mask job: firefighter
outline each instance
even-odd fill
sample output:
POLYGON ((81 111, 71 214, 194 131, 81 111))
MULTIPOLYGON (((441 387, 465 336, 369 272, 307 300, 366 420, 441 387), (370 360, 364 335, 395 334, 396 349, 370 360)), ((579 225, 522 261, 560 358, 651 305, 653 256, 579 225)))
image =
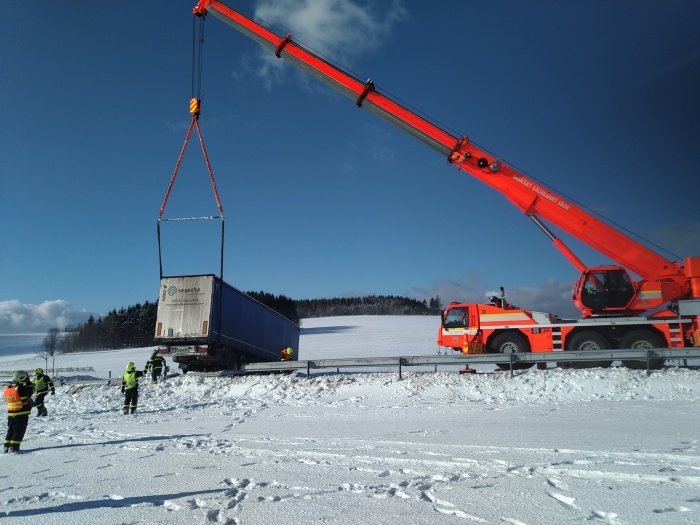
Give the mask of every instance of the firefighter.
POLYGON ((13 384, 4 388, 4 398, 7 404, 8 428, 4 443, 4 453, 8 452, 19 453, 21 443, 27 428, 30 412, 31 414, 33 388, 32 384, 26 371, 16 371, 13 375, 12 380, 13 384))
POLYGON ((144 374, 146 374, 150 368, 151 372, 152 382, 155 383, 157 382, 158 378, 161 374, 166 375, 164 374, 165 366, 165 359, 154 350, 144 370, 144 374))
POLYGON ((35 377, 33 381, 34 391, 35 392, 34 405, 38 411, 37 416, 47 416, 48 414, 47 410, 44 404, 44 400, 50 389, 51 396, 55 394, 55 387, 50 377, 44 374, 43 369, 37 368, 35 371, 35 377))
POLYGON ((127 415, 130 411, 131 415, 136 413, 138 399, 138 379, 145 375, 142 371, 136 370, 134 362, 129 362, 126 367, 125 372, 122 377, 122 381, 121 392, 125 394, 123 409, 123 414, 127 415))
POLYGON ((280 352, 280 360, 283 361, 288 361, 292 360, 293 356, 293 349, 290 347, 284 347, 280 352))

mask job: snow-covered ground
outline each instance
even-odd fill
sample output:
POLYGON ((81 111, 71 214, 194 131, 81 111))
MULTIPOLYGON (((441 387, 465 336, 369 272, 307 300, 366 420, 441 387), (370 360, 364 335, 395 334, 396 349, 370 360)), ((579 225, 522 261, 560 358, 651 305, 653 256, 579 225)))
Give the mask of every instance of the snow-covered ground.
MULTIPOLYGON (((0 522, 9 524, 59 523, 63 525, 156 523, 199 524, 341 523, 346 524, 500 523, 523 525, 577 523, 640 524, 700 524, 700 371, 670 368, 651 374, 614 367, 606 370, 529 370, 513 378, 499 372, 460 376, 453 371, 417 372, 405 368, 403 381, 396 372, 262 376, 223 378, 176 376, 158 384, 142 383, 138 415, 121 416, 122 394, 107 382, 59 385, 56 395, 47 397, 48 418, 31 417, 22 455, 0 454, 0 522)), ((304 320, 299 358, 384 355, 422 355, 435 353, 436 318, 367 316, 304 320)), ((140 367, 149 357, 149 349, 57 356, 56 367, 93 366, 93 377, 119 376, 130 359, 140 367)), ((12 356, 0 360, 0 370, 45 366, 42 359, 12 356)))

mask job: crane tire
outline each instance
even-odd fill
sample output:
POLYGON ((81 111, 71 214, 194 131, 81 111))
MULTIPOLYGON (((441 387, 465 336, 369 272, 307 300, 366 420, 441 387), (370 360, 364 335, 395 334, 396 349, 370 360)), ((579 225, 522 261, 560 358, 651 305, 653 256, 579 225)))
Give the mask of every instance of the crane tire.
MULTIPOLYGON (((585 330, 574 334, 566 341, 566 351, 591 351, 611 348, 612 346, 605 336, 595 331, 589 330, 585 330)), ((613 362, 605 359, 600 361, 592 361, 558 362, 558 366, 562 368, 574 368, 578 369, 585 368, 608 368, 613 362)))
MULTIPOLYGON (((640 329, 629 332, 620 339, 620 348, 641 349, 662 348, 665 346, 662 337, 656 333, 649 330, 640 329)), ((647 364, 646 360, 625 360, 622 364, 631 369, 647 369, 647 364)), ((665 361, 664 359, 651 359, 649 362, 649 370, 657 370, 663 368, 665 361)))
MULTIPOLYGON (((507 332, 496 335, 489 343, 488 350, 489 353, 501 353, 505 354, 514 353, 529 353, 530 349, 526 339, 520 334, 513 332, 507 332)), ((513 363, 512 370, 519 370, 531 368, 536 363, 513 363)), ((511 364, 497 364, 498 369, 503 370, 511 370, 511 364)))

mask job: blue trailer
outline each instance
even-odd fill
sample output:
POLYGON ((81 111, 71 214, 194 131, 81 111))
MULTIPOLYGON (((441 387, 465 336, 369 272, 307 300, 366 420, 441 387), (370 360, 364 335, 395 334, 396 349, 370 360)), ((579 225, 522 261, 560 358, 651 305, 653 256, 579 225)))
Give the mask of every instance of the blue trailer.
POLYGON ((191 371, 237 370, 247 363, 279 361, 281 348, 290 347, 294 349, 293 360, 298 358, 299 325, 213 275, 197 275, 162 277, 158 305, 155 334, 155 340, 161 354, 169 355, 184 373, 191 371))

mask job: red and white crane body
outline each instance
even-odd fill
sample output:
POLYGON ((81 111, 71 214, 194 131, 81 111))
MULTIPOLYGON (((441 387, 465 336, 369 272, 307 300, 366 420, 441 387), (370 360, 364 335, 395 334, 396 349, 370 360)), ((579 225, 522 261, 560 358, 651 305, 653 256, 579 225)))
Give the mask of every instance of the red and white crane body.
POLYGON ((438 333, 438 344, 464 351, 515 352, 526 351, 539 352, 569 349, 629 347, 682 347, 686 345, 700 346, 700 256, 687 258, 682 262, 669 260, 553 191, 516 170, 470 142, 467 137, 456 137, 379 92, 371 80, 361 81, 294 42, 290 35, 278 35, 217 0, 200 0, 192 12, 197 16, 211 15, 267 47, 279 58, 288 60, 351 98, 357 106, 371 111, 416 137, 445 156, 447 161, 499 192, 541 228, 555 246, 582 274, 574 288, 572 298, 584 319, 563 321, 552 315, 524 310, 495 300, 492 304, 451 303, 443 313, 443 321, 438 333), (563 230, 618 264, 588 267, 547 227, 545 221, 563 230))

